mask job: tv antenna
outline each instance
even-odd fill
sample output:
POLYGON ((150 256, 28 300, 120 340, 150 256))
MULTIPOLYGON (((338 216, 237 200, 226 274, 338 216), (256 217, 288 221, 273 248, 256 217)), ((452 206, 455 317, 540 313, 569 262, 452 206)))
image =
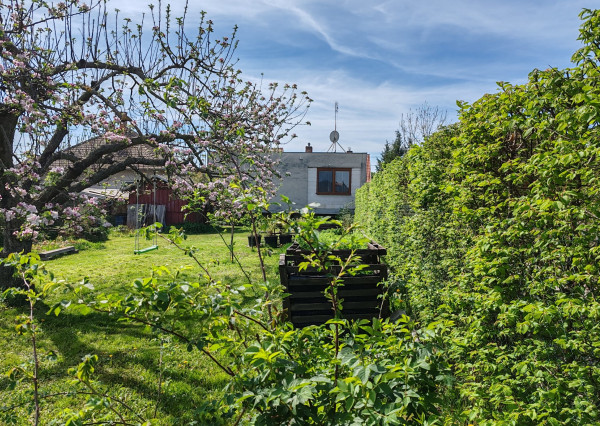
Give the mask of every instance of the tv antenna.
POLYGON ((330 140, 332 143, 329 148, 327 152, 337 152, 337 147, 339 146, 341 148, 342 152, 345 152, 344 148, 339 144, 339 134, 337 130, 337 121, 338 107, 338 103, 336 100, 335 105, 334 125, 334 129, 330 134, 330 140))

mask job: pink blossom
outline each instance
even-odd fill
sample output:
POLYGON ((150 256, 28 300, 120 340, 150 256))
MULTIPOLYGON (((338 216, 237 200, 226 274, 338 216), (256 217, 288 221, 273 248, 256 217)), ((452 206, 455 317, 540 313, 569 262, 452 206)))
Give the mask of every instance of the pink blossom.
POLYGON ((39 226, 41 222, 41 219, 39 215, 35 214, 32 213, 32 214, 27 215, 26 219, 29 224, 33 226, 39 226))
POLYGON ((12 221, 16 216, 16 214, 15 212, 11 210, 7 210, 5 213, 6 221, 8 222, 12 221))

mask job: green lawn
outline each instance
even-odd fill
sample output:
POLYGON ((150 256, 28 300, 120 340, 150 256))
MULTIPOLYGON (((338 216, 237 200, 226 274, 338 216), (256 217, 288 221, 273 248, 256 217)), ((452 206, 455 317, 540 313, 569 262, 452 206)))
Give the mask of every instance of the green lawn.
MULTIPOLYGON (((46 315, 49 305, 73 295, 58 288, 48 300, 36 305, 36 315, 41 324, 38 336, 39 351, 42 362, 40 390, 43 395, 62 394, 43 398, 42 404, 42 424, 49 424, 64 408, 81 409, 82 397, 61 395, 73 389, 67 369, 76 366, 87 353, 99 355, 98 377, 106 388, 117 394, 147 418, 154 416, 158 391, 159 373, 162 369, 162 390, 156 414, 158 424, 183 424, 192 418, 194 408, 212 398, 219 396, 226 382, 226 376, 197 351, 189 352, 177 342, 167 342, 161 351, 161 341, 149 330, 139 325, 117 322, 106 315, 97 313, 83 316, 66 309, 58 316, 46 315)), ((149 276, 153 267, 162 265, 172 270, 183 269, 189 278, 202 281, 203 272, 191 258, 169 243, 159 239, 159 250, 134 256, 134 236, 113 234, 107 242, 94 245, 75 254, 45 262, 48 269, 67 282, 76 283, 87 277, 98 293, 109 292, 127 293, 134 278, 149 276)), ((0 372, 4 373, 21 364, 31 370, 31 344, 28 338, 15 333, 16 316, 27 313, 28 309, 9 307, 0 303, 0 372)), ((238 266, 230 262, 228 249, 217 233, 189 236, 185 244, 198 248, 198 256, 215 278, 234 285, 246 283, 247 279, 238 266)), ((13 390, 9 389, 9 380, 3 374, 0 378, 0 414, 14 413, 17 424, 30 424, 30 405, 20 405, 31 400, 31 381, 25 380, 13 390)), ((255 282, 261 281, 257 252, 247 247, 246 232, 237 232, 235 236, 235 251, 239 260, 255 282)), ((269 279, 278 280, 277 271, 278 254, 284 249, 276 249, 266 259, 269 279)))
MULTIPOLYGON (((203 273, 195 261, 169 242, 159 238, 158 243, 160 249, 141 254, 134 254, 135 239, 132 234, 122 235, 112 235, 107 242, 93 244, 102 248, 87 249, 77 254, 65 256, 47 262, 48 267, 58 276, 74 283, 86 277, 99 288, 121 288, 136 278, 148 275, 154 266, 165 266, 173 271, 180 269, 188 270, 190 276, 203 273)), ((190 235, 183 245, 198 248, 199 258, 216 278, 235 282, 243 278, 238 266, 229 261, 229 251, 218 234, 190 235)), ((247 247, 247 230, 235 233, 234 248, 236 255, 253 280, 260 279, 260 270, 256 251, 247 247)), ((271 266, 270 272, 274 273, 277 260, 267 257, 267 263, 271 266)), ((152 245, 152 241, 141 240, 141 247, 152 245)), ((228 243, 230 236, 226 233, 222 235, 228 243)))

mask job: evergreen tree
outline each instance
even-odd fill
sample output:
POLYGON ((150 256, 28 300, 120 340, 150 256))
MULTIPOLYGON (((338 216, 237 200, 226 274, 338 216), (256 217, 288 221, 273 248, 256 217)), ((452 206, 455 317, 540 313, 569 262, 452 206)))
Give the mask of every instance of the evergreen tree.
POLYGON ((440 128, 444 126, 447 116, 447 112, 442 110, 438 107, 432 107, 425 103, 415 111, 411 110, 406 115, 402 114, 400 121, 400 127, 396 132, 396 137, 392 144, 386 141, 384 148, 377 162, 376 170, 381 171, 385 165, 398 157, 402 157, 410 148, 413 145, 422 143, 428 137, 440 128))
POLYGON ((385 164, 389 163, 394 159, 398 157, 402 157, 408 150, 410 146, 406 144, 402 137, 400 131, 396 130, 396 136, 392 144, 386 141, 384 148, 377 163, 376 169, 378 172, 382 170, 385 164))

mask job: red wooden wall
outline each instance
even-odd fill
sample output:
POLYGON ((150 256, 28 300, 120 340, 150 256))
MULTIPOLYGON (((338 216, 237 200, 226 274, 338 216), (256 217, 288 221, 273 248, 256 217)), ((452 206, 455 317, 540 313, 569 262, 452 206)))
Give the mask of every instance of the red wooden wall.
MULTIPOLYGON (((184 222, 201 223, 206 222, 199 213, 193 212, 188 212, 182 208, 187 205, 187 202, 176 197, 173 193, 172 189, 163 184, 157 184, 155 202, 154 199, 153 188, 152 184, 147 184, 143 192, 141 190, 137 203, 142 204, 153 204, 166 206, 165 221, 166 226, 184 223, 184 222)), ((136 205, 136 190, 130 192, 128 205, 136 205)))

